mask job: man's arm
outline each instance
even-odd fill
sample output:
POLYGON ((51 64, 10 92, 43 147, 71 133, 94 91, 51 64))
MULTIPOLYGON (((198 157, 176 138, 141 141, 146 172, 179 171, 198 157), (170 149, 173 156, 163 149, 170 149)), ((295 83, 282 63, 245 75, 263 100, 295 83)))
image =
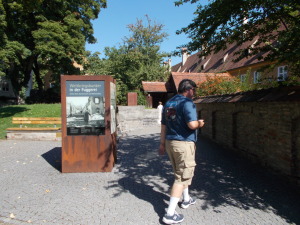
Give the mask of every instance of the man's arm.
POLYGON ((161 136, 160 140, 159 153, 160 155, 164 155, 165 153, 165 148, 166 132, 166 126, 162 124, 161 127, 161 136))
POLYGON ((195 130, 204 126, 204 120, 199 120, 195 121, 192 121, 187 123, 188 127, 193 130, 195 130))

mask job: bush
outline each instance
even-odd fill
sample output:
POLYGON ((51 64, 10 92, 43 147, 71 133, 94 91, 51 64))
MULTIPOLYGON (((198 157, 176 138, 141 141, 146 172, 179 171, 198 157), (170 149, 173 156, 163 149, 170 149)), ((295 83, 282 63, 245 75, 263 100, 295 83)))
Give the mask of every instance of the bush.
POLYGON ((117 80, 117 85, 116 83, 117 91, 117 105, 127 105, 127 97, 128 89, 126 85, 120 80, 117 80))
POLYGON ((146 105, 147 103, 145 94, 141 91, 136 91, 138 95, 138 100, 137 98, 138 104, 139 105, 146 105))
POLYGON ((45 103, 60 103, 61 101, 61 97, 59 91, 55 88, 48 88, 50 89, 39 91, 41 90, 32 89, 30 93, 30 96, 25 99, 26 104, 30 104, 45 103))
POLYGON ((232 93, 236 92, 241 91, 241 83, 239 79, 238 78, 230 77, 217 77, 219 76, 209 77, 208 75, 207 80, 208 81, 198 84, 197 95, 200 96, 219 95, 232 93))

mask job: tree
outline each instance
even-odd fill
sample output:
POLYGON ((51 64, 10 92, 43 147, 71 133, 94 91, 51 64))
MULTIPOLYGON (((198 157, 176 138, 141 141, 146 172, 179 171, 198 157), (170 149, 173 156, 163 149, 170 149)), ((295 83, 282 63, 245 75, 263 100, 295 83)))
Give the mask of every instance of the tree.
POLYGON ((143 81, 163 81, 165 74, 165 69, 162 64, 164 58, 168 54, 160 52, 160 45, 167 36, 167 33, 163 32, 163 25, 161 24, 153 23, 147 15, 146 18, 146 24, 140 19, 137 20, 136 24, 131 24, 127 26, 130 32, 129 37, 124 37, 123 42, 119 47, 106 47, 104 51, 105 57, 97 62, 94 55, 90 55, 85 66, 85 72, 93 74, 101 74, 112 75, 117 80, 118 104, 122 104, 126 103, 126 93, 130 91, 138 91, 141 87, 143 81))
POLYGON ((106 75, 110 73, 107 69, 106 62, 107 61, 100 58, 101 53, 97 52, 96 52, 92 54, 88 50, 84 61, 84 73, 90 75, 106 75))
MULTIPOLYGON (((195 12, 196 16, 191 24, 186 27, 181 29, 178 33, 187 33, 192 40, 185 45, 191 51, 200 51, 201 57, 225 48, 228 43, 236 43, 240 45, 246 42, 251 41, 247 49, 251 50, 249 55, 255 55, 260 52, 270 52, 264 60, 276 62, 289 62, 293 66, 294 70, 298 72, 300 68, 300 49, 299 45, 300 39, 300 5, 298 0, 288 0, 284 1, 278 0, 214 0, 205 6, 203 6, 199 3, 195 12), (252 41, 255 37, 259 37, 258 41, 253 45, 252 41)), ((175 5, 180 5, 187 2, 195 3, 201 0, 181 0, 175 1, 175 5)), ((238 60, 242 58, 245 51, 242 48, 236 60, 238 60)))
POLYGON ((42 90, 44 85, 42 77, 48 72, 52 71, 52 78, 59 84, 60 74, 79 74, 79 70, 72 65, 74 61, 82 63, 85 53, 85 42, 93 43, 96 41, 93 35, 93 28, 90 21, 97 18, 101 7, 106 7, 106 0, 85 0, 81 1, 75 0, 54 0, 50 1, 42 0, 0 0, 0 9, 1 13, 0 20, 0 35, 2 43, 0 47, 0 53, 2 70, 11 80, 17 94, 23 86, 25 88, 33 72, 38 89, 42 90))
POLYGON ((141 81, 158 81, 163 79, 165 69, 162 67, 163 59, 168 54, 160 52, 160 45, 168 35, 167 33, 163 32, 164 25, 156 23, 157 22, 152 23, 151 19, 146 15, 146 23, 144 26, 144 21, 138 18, 136 24, 131 24, 127 26, 131 34, 129 37, 125 37, 123 45, 120 49, 125 54, 127 59, 126 64, 129 59, 129 71, 130 83, 127 84, 130 90, 141 87, 141 81))
MULTIPOLYGON (((0 0, 0 46, 4 46, 5 42, 5 29, 6 25, 5 16, 5 12, 2 2, 2 0, 0 0)), ((4 65, 3 60, 0 60, 0 76, 4 76, 5 75, 4 70, 4 65)), ((0 59, 4 58, 3 57, 1 54, 1 49, 0 51, 0 59)))

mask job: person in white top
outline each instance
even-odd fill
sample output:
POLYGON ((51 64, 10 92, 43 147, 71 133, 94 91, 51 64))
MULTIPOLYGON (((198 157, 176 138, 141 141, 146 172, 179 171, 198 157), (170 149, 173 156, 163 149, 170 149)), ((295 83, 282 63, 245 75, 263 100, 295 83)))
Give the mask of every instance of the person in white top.
POLYGON ((158 110, 158 124, 161 124, 162 114, 163 107, 162 102, 159 102, 159 104, 157 108, 158 110))

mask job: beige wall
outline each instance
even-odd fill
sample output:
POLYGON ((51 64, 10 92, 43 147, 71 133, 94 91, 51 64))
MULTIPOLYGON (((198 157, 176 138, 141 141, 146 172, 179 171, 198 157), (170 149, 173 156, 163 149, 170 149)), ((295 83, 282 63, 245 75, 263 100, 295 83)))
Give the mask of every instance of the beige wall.
MULTIPOLYGON (((232 76, 239 77, 243 74, 248 74, 248 82, 250 83, 254 83, 253 79, 254 77, 254 72, 258 71, 264 67, 265 66, 270 65, 270 63, 257 63, 259 64, 254 64, 249 67, 245 67, 238 69, 233 70, 227 72, 232 76)), ((277 66, 275 66, 271 68, 266 69, 261 72, 262 80, 265 81, 270 78, 274 80, 272 81, 277 81, 278 73, 278 67, 281 66, 287 66, 287 64, 280 64, 277 66)))

